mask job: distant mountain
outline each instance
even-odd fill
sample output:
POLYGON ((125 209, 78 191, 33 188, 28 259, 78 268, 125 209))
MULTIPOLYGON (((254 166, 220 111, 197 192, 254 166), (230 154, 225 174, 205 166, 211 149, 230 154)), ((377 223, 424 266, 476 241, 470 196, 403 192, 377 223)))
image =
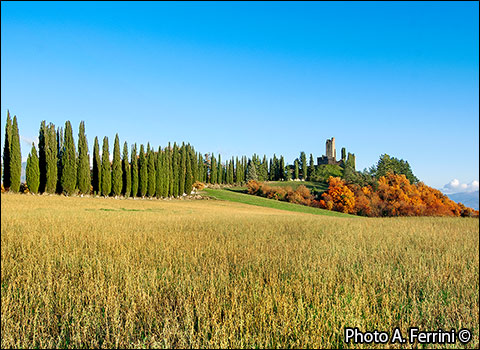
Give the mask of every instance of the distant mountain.
POLYGON ((447 194, 448 197, 452 200, 456 202, 460 202, 466 206, 472 208, 476 210, 479 210, 479 191, 475 191, 473 192, 467 192, 451 194, 447 194))

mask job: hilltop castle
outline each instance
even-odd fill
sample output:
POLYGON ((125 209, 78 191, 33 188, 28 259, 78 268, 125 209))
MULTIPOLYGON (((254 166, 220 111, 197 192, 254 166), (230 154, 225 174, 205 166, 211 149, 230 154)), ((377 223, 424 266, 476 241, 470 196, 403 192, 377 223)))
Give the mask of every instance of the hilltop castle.
POLYGON ((318 165, 327 164, 342 165, 343 161, 341 160, 337 161, 336 158, 335 139, 333 136, 331 139, 327 139, 326 142, 326 155, 317 158, 317 163, 318 165))

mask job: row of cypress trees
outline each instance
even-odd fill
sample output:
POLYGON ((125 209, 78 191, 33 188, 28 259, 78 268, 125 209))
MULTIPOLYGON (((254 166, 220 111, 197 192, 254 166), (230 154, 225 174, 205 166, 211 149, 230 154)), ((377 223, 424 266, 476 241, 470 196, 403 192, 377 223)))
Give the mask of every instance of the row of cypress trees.
POLYGON ((13 117, 13 123, 9 111, 7 111, 7 117, 5 129, 5 136, 3 154, 3 185, 6 190, 17 192, 20 190, 21 170, 21 158, 20 139, 17 120, 16 116, 13 117))
MULTIPOLYGON (((174 197, 191 193, 195 181, 214 184, 238 184, 253 179, 261 181, 286 179, 288 173, 283 156, 278 159, 275 155, 269 162, 265 155, 262 161, 256 153, 249 159, 245 156, 233 158, 222 163, 221 155, 205 154, 197 153, 190 144, 169 144, 164 148, 153 149, 148 142, 146 148, 142 144, 138 149, 136 144, 131 146, 130 156, 127 141, 123 145, 123 154, 120 153, 120 141, 117 133, 114 141, 112 161, 110 157, 109 139, 104 136, 101 153, 98 138, 94 140, 92 165, 90 169, 90 160, 84 122, 80 122, 78 136, 78 148, 76 148, 71 123, 67 121, 64 127, 56 128, 54 124, 41 121, 39 133, 38 152, 34 144, 28 157, 26 171, 26 181, 29 191, 33 193, 96 194, 105 196, 174 197)), ((12 121, 7 111, 7 119, 3 160, 4 170, 3 174, 5 190, 18 191, 20 187, 21 157, 19 136, 16 115, 12 121)))

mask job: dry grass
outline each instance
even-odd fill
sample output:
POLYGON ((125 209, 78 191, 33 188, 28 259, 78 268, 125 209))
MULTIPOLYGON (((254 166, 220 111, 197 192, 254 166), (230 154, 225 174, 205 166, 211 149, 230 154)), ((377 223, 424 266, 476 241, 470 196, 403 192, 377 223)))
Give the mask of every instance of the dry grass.
POLYGON ((146 347, 247 347, 346 347, 342 340, 345 326, 390 331, 398 325, 406 335, 408 327, 417 326, 424 330, 471 328, 475 337, 466 347, 479 348, 479 219, 453 218, 368 218, 348 219, 289 212, 234 203, 214 201, 153 201, 53 197, 1 194, 1 347, 77 348, 146 347))

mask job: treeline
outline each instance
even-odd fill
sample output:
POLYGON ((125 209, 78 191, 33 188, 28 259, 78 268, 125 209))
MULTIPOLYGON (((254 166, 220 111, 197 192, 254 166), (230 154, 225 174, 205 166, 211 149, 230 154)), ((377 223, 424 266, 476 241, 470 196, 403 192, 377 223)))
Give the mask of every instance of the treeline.
POLYGON ((3 188, 8 191, 18 192, 72 194, 90 194, 106 196, 145 197, 175 197, 191 193, 196 182, 215 184, 241 184, 251 179, 263 181, 270 180, 274 181, 287 179, 288 170, 283 157, 268 159, 264 155, 262 160, 256 153, 250 159, 245 156, 232 158, 222 162, 221 155, 205 154, 198 152, 189 144, 169 144, 165 147, 153 148, 148 142, 146 146, 134 144, 129 148, 127 142, 121 146, 118 134, 114 138, 112 161, 110 157, 109 138, 103 137, 101 152, 98 136, 94 140, 92 160, 89 152, 84 122, 80 122, 76 147, 71 124, 68 120, 63 127, 57 127, 52 123, 41 122, 39 132, 38 150, 33 143, 27 160, 26 173, 26 184, 20 184, 21 164, 20 142, 16 115, 12 120, 8 111, 7 113, 3 159, 3 188))

